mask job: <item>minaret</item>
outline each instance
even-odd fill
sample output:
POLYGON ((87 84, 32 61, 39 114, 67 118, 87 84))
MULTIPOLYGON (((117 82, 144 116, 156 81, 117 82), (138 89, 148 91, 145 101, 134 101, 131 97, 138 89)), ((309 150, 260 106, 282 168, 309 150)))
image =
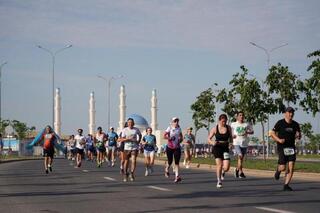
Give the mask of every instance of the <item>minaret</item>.
POLYGON ((58 88, 56 89, 55 98, 55 108, 54 106, 55 113, 54 128, 54 132, 55 130, 56 134, 60 136, 61 134, 61 102, 60 89, 58 88))
POLYGON ((117 130, 121 131, 123 128, 125 123, 126 113, 126 100, 125 87, 123 84, 120 88, 120 94, 119 96, 120 100, 119 109, 120 113, 119 120, 119 129, 117 130))
POLYGON ((92 92, 90 93, 89 106, 89 134, 93 135, 94 134, 95 126, 95 105, 94 92, 92 92))
POLYGON ((157 116, 157 98, 156 89, 154 89, 152 90, 151 105, 151 124, 150 124, 152 129, 154 130, 152 131, 156 131, 158 129, 157 116))

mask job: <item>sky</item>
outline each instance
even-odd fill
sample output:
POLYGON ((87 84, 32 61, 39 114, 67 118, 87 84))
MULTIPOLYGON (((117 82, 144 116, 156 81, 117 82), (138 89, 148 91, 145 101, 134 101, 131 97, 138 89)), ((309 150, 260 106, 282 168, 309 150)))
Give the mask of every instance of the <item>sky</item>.
MULTIPOLYGON (((201 92, 216 83, 222 88, 228 88, 233 74, 241 71, 240 66, 245 65, 251 74, 262 80, 267 74, 267 57, 263 51, 248 42, 253 42, 269 50, 283 44, 287 45, 271 52, 271 65, 280 62, 303 79, 307 78, 311 75, 306 71, 311 61, 306 54, 319 49, 320 33, 320 2, 316 0, 259 1, 255 0, 234 1, 202 0, 94 0, 90 1, 78 0, 34 1, 0 0, 0 63, 8 62, 2 69, 2 118, 11 120, 15 119, 26 123, 39 129, 52 122, 52 63, 50 55, 35 46, 40 45, 52 51, 56 51, 70 44, 74 46, 57 54, 55 65, 55 86, 60 88, 62 101, 62 134, 74 134, 77 128, 83 128, 87 133, 89 116, 88 110, 90 93, 95 92, 96 108, 96 125, 107 128, 107 96, 106 83, 96 75, 108 78, 121 75, 126 77, 111 82, 111 124, 117 127, 119 118, 119 93, 121 85, 125 85, 127 96, 127 115, 134 113, 142 115, 150 122, 150 102, 152 89, 156 89, 158 94, 158 121, 160 129, 165 129, 173 116, 179 117, 182 129, 192 125, 190 106, 201 92)), ((301 123, 310 121, 316 130, 320 133, 319 118, 314 118, 298 109, 295 119, 301 123)), ((269 117, 271 127, 277 119, 282 118, 282 114, 269 117)), ((199 140, 205 142, 206 135, 205 131, 201 130, 199 140)), ((256 126, 256 132, 260 132, 260 127, 256 126)))

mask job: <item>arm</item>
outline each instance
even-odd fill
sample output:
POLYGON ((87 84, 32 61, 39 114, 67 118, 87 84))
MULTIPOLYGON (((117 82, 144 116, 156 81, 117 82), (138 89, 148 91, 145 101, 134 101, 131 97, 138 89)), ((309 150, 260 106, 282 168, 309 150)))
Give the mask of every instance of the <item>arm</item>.
POLYGON ((217 133, 216 132, 215 128, 212 128, 208 136, 208 144, 213 145, 217 144, 216 143, 216 141, 212 141, 213 136, 217 133))
POLYGON ((279 138, 274 130, 271 131, 271 136, 273 139, 274 140, 278 143, 283 144, 285 141, 285 139, 281 139, 279 138))

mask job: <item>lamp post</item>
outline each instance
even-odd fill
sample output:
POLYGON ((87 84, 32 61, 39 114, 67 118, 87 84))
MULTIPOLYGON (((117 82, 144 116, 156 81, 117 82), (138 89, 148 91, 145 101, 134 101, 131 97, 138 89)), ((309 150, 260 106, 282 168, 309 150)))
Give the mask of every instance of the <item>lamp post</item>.
MULTIPOLYGON (((248 42, 252 45, 264 51, 267 57, 267 72, 269 71, 270 65, 270 56, 271 52, 272 52, 280 48, 288 45, 288 43, 285 43, 278 46, 274 47, 269 50, 253 42, 248 42)), ((270 129, 269 120, 269 116, 268 114, 267 123, 268 132, 267 143, 267 157, 269 157, 269 133, 270 129)), ((264 83, 262 80, 263 84, 264 86, 264 83)), ((264 148, 263 151, 264 153, 264 148)), ((264 138, 263 139, 264 141, 264 138)))
POLYGON ((100 78, 106 82, 107 98, 107 105, 108 109, 107 112, 108 117, 107 118, 107 123, 108 127, 107 127, 108 129, 111 125, 110 124, 110 113, 111 103, 110 99, 111 93, 111 84, 112 80, 116 80, 124 77, 124 75, 120 75, 116 77, 112 77, 114 76, 107 78, 100 75, 97 75, 98 78, 100 78))
POLYGON ((1 83, 2 69, 3 66, 7 64, 7 62, 5 62, 1 64, 0 67, 0 122, 2 119, 2 113, 1 115, 2 111, 1 112, 2 107, 1 109, 2 104, 1 97, 2 99, 1 95, 2 91, 1 90, 1 85, 2 87, 1 83))
POLYGON ((54 126, 54 106, 55 88, 55 84, 54 86, 55 78, 55 58, 57 54, 67 49, 72 47, 72 45, 68 45, 65 47, 58 50, 54 52, 46 48, 41 46, 42 45, 37 45, 38 48, 43 50, 50 54, 52 59, 52 129, 54 126))

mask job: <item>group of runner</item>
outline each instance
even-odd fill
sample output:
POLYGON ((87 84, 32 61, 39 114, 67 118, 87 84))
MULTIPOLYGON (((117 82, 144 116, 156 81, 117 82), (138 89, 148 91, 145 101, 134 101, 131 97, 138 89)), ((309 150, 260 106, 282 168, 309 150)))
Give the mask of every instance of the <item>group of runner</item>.
MULTIPOLYGON (((142 137, 140 130, 134 126, 135 124, 133 119, 129 118, 119 135, 115 132, 113 126, 108 133, 104 133, 101 127, 97 127, 97 132, 94 136, 84 137, 82 129, 78 129, 78 134, 75 136, 71 136, 67 144, 68 149, 70 149, 69 158, 75 157, 76 161, 76 166, 80 167, 83 159, 85 147, 87 151, 88 160, 93 160, 93 153, 97 151, 97 166, 101 167, 103 161, 106 157, 108 166, 114 166, 116 151, 119 151, 120 163, 120 171, 124 182, 135 180, 136 162, 140 147, 142 145, 145 158, 145 176, 152 175, 156 149, 156 137, 152 133, 152 128, 148 127, 146 130, 146 135, 142 137)), ((248 135, 253 134, 254 132, 251 125, 245 121, 244 113, 239 111, 236 116, 236 122, 231 123, 231 126, 227 124, 228 119, 226 113, 219 116, 218 124, 212 128, 208 136, 208 143, 213 146, 212 152, 215 158, 216 166, 217 184, 217 188, 222 188, 222 182, 226 173, 230 168, 230 158, 229 151, 232 145, 237 156, 237 165, 234 171, 235 178, 246 178, 243 169, 243 161, 247 151, 248 141, 248 135)), ((284 119, 279 120, 274 127, 271 133, 271 137, 277 142, 277 147, 279 156, 278 165, 274 176, 275 180, 279 180, 281 172, 287 171, 283 188, 284 191, 293 191, 289 185, 293 175, 296 157, 295 140, 301 138, 301 131, 298 123, 293 120, 294 110, 292 107, 286 107, 284 114, 284 119)), ((182 179, 180 174, 181 144, 183 144, 185 156, 184 165, 189 169, 195 139, 192 133, 192 128, 187 128, 187 132, 183 137, 181 128, 179 124, 179 118, 173 117, 163 136, 167 140, 166 151, 167 160, 164 170, 164 177, 170 178, 170 168, 174 161, 174 182, 179 183, 182 179)), ((49 125, 43 135, 44 142, 45 172, 52 171, 53 146, 51 143, 52 139, 56 136, 49 125)))

